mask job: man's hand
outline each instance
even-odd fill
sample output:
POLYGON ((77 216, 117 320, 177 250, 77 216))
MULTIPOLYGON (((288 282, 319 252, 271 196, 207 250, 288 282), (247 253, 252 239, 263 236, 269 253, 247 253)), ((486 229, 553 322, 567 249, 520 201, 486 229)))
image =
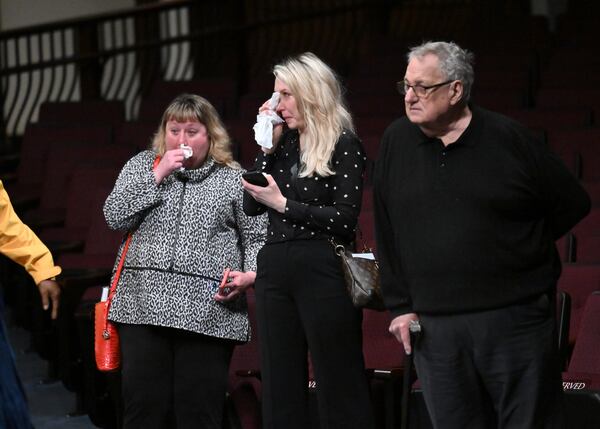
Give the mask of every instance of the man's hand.
POLYGON ((52 304, 52 308, 51 317, 54 321, 57 318, 59 305, 59 299, 61 291, 59 286, 57 282, 49 279, 41 281, 38 285, 38 288, 40 293, 44 310, 48 310, 50 302, 50 300, 52 304))
POLYGON ((412 351, 410 336, 409 325, 410 321, 419 319, 416 313, 409 313, 398 316, 391 321, 389 328, 389 332, 393 334, 396 338, 403 346, 406 354, 409 355, 413 352, 412 351))

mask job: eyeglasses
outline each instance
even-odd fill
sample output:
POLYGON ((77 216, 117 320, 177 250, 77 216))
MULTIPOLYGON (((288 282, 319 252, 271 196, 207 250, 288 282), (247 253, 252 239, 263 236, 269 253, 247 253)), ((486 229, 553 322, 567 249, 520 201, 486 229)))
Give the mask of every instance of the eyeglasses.
POLYGON ((455 80, 449 80, 444 82, 428 86, 419 84, 415 85, 410 85, 405 81, 401 81, 396 83, 398 92, 402 95, 406 95, 409 89, 412 89, 416 96, 420 98, 426 98, 432 94, 436 89, 453 82, 455 80))

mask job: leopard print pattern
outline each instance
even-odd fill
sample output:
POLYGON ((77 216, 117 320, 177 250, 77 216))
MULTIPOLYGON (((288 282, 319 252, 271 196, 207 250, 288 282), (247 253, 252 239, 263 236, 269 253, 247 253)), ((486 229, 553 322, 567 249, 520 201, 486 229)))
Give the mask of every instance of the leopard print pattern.
POLYGON ((198 169, 172 173, 159 186, 155 184, 152 169, 155 154, 151 151, 144 151, 134 157, 126 164, 104 206, 105 216, 110 227, 117 230, 134 231, 117 289, 110 308, 109 319, 116 322, 135 324, 147 324, 177 328, 212 336, 246 342, 250 336, 244 296, 228 304, 217 303, 213 298, 225 267, 241 271, 256 270, 256 255, 264 243, 267 220, 265 216, 249 217, 243 213, 241 178, 242 171, 216 164, 210 159, 198 169))

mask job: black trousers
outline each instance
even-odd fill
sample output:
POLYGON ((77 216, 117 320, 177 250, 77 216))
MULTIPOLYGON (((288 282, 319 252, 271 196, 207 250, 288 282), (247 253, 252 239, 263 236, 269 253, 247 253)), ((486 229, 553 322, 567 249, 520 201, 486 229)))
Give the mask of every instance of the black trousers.
POLYGON ((545 294, 529 301, 494 310, 456 315, 433 315, 419 314, 424 331, 415 346, 415 362, 427 407, 435 428, 451 429, 524 428, 563 428, 563 408, 562 387, 556 338, 554 302, 545 294))
POLYGON ((327 241, 299 240, 267 245, 259 252, 257 278, 255 283, 258 327, 261 347, 262 394, 263 408, 263 429, 309 429, 307 350, 310 351, 314 372, 321 429, 369 429, 373 427, 372 412, 362 350, 361 312, 354 308, 344 287, 340 262, 327 241))
POLYGON ((124 406, 124 429, 174 429, 202 428, 220 429, 227 385, 228 369, 234 345, 232 341, 215 338, 176 329, 144 325, 119 324, 119 332, 122 356, 122 390, 124 406))

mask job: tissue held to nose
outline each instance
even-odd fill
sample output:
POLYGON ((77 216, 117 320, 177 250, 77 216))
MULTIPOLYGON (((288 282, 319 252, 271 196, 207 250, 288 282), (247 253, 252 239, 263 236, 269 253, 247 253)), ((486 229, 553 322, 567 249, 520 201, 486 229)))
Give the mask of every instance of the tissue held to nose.
POLYGON ((259 145, 268 149, 273 147, 272 139, 273 133, 273 125, 275 125, 283 122, 283 119, 274 111, 278 104, 280 94, 276 90, 272 95, 269 101, 269 110, 266 110, 257 115, 257 120, 253 128, 255 135, 255 139, 259 145))

